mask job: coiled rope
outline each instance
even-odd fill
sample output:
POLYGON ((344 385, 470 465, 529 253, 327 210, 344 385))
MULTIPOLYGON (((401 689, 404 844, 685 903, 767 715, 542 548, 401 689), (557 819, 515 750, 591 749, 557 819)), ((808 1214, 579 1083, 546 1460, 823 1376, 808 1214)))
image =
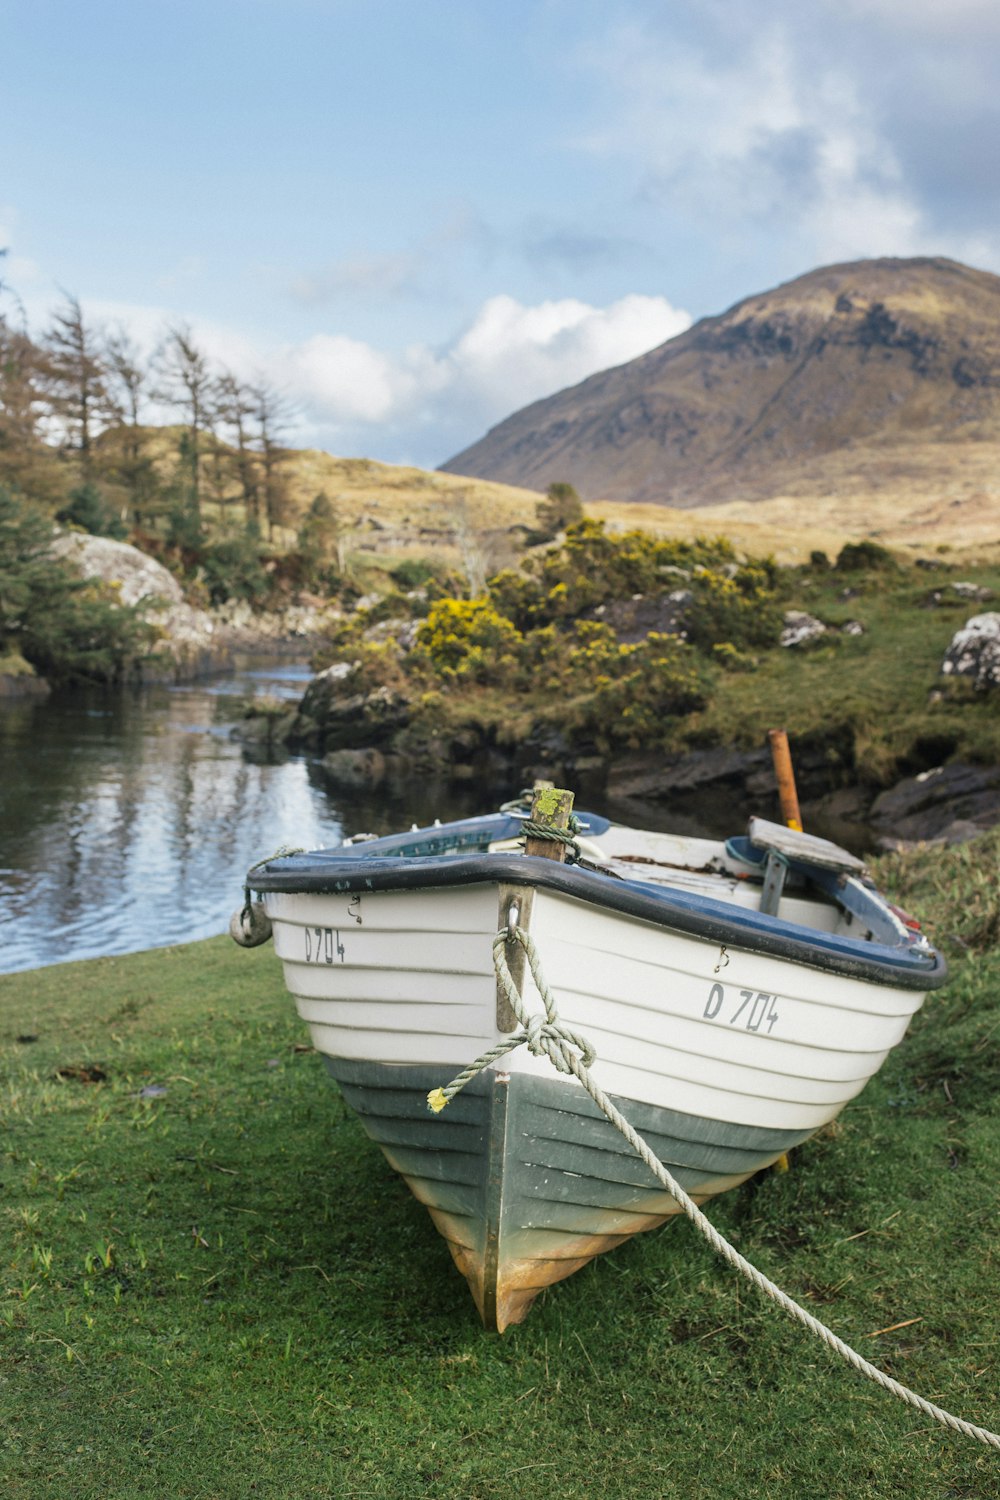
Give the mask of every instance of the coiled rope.
POLYGON ((554 998, 543 973, 537 949, 530 935, 518 927, 499 930, 492 945, 495 974, 523 1030, 504 1039, 456 1076, 447 1086, 430 1091, 427 1105, 437 1114, 479 1071, 523 1044, 536 1056, 546 1056, 560 1073, 574 1075, 603 1113, 628 1142, 718 1255, 855 1369, 874 1383, 949 1429, 1000 1451, 1000 1435, 957 1417, 929 1401, 873 1365, 758 1270, 721 1235, 607 1096, 589 1071, 596 1055, 590 1043, 560 1022, 554 998), (505 949, 510 940, 521 945, 545 1008, 545 1016, 529 1014, 509 968, 505 949))

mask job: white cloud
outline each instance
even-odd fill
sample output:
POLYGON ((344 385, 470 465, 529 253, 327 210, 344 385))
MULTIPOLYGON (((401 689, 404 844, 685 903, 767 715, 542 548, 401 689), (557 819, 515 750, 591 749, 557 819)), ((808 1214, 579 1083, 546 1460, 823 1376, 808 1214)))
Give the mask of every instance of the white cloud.
POLYGON ((394 356, 342 335, 317 334, 301 345, 284 348, 277 363, 286 387, 301 408, 313 441, 325 441, 338 450, 364 451, 374 456, 416 455, 419 462, 433 465, 482 435, 487 428, 519 408, 608 367, 629 360, 684 330, 692 320, 661 297, 629 295, 602 309, 570 298, 526 306, 506 294, 488 298, 465 331, 443 351, 416 344, 394 356))
POLYGON ((569 298, 526 307, 510 296, 500 295, 489 299, 445 359, 458 387, 466 386, 476 393, 483 406, 492 408, 494 418, 574 383, 595 372, 629 360, 687 328, 691 318, 661 297, 629 295, 602 309, 569 298))
POLYGON ((282 354, 282 366, 287 383, 309 411, 341 424, 358 422, 372 424, 386 422, 408 394, 406 372, 395 367, 390 359, 367 344, 342 335, 317 334, 298 347, 287 348, 282 354))
POLYGON ((587 152, 631 165, 637 201, 735 250, 751 235, 800 269, 849 257, 939 254, 997 264, 988 236, 958 224, 931 173, 913 124, 933 102, 943 114, 934 128, 962 131, 964 168, 983 155, 995 134, 995 77, 988 88, 982 58, 996 55, 989 39, 1000 32, 1000 8, 991 0, 955 0, 955 9, 933 0, 822 0, 812 11, 778 0, 764 16, 750 0, 699 0, 698 8, 681 5, 691 23, 683 29, 661 17, 609 28, 600 45, 578 55, 577 62, 601 87, 601 125, 577 143, 587 152))

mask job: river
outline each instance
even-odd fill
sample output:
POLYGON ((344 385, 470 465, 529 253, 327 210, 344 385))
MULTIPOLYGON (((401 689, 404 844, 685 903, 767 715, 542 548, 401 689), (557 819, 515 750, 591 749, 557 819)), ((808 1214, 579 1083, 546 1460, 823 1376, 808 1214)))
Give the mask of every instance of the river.
POLYGON ((388 832, 405 820, 430 821, 482 810, 471 789, 463 795, 421 784, 408 793, 405 810, 389 801, 329 795, 318 769, 304 757, 247 749, 230 733, 240 698, 256 693, 298 699, 309 677, 308 667, 285 661, 247 662, 232 675, 188 685, 62 692, 45 702, 0 704, 0 973, 165 945, 220 933, 242 897, 242 878, 249 865, 283 846, 323 847, 357 831, 388 832))
MULTIPOLYGON (((231 733, 243 699, 257 694, 297 701, 310 677, 308 667, 284 659, 245 661, 232 674, 188 685, 60 692, 45 702, 0 702, 0 973, 194 940, 222 932, 242 898, 243 875, 252 864, 284 847, 327 848, 356 832, 388 833, 401 828, 489 811, 520 789, 417 778, 393 792, 345 793, 329 788, 316 762, 287 752, 246 746, 231 733)), ((746 811, 715 792, 686 798, 683 810, 636 804, 618 806, 587 796, 586 806, 622 820, 690 835, 724 836, 745 826, 746 811)))

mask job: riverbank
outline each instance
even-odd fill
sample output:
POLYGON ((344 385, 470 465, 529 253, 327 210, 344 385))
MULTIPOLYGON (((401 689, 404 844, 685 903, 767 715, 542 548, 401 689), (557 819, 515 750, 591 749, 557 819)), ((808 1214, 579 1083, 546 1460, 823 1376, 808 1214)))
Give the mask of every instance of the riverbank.
MULTIPOLYGON (((955 842, 1000 823, 1000 581, 999 569, 983 565, 958 575, 941 557, 904 565, 871 543, 854 548, 854 563, 779 570, 764 562, 740 565, 703 547, 703 557, 653 553, 656 543, 608 538, 590 530, 499 582, 485 601, 441 600, 424 622, 405 616, 406 599, 388 600, 366 620, 343 623, 319 659, 331 664, 314 680, 295 713, 263 726, 269 735, 314 755, 331 785, 344 791, 394 788, 415 775, 445 774, 455 782, 505 791, 548 777, 629 821, 637 807, 658 807, 680 832, 701 803, 742 824, 748 808, 775 815, 773 780, 765 747, 768 728, 784 725, 790 733, 809 827, 852 847, 894 847, 900 842, 955 842), (991 667, 951 648, 970 618, 993 623, 991 667)), ((251 739, 262 728, 250 722, 241 730, 251 739)))
MULTIPOLYGON (((0 1384, 7 1495, 27 1500, 56 1487, 87 1500, 174 1494, 180 1497, 346 1495, 482 1500, 509 1496, 631 1500, 638 1494, 733 1500, 785 1492, 847 1498, 992 1494, 995 1458, 977 1445, 943 1432, 860 1380, 737 1282, 681 1224, 637 1238, 541 1298, 529 1321, 500 1340, 483 1332, 442 1240, 338 1099, 287 999, 272 948, 246 953, 221 940, 11 976, 0 980, 0 1055, 5 1083, 4 1340, 12 1378, 0 1384)), ((758 1264, 885 1369, 967 1417, 995 1428, 1000 1326, 994 1283, 1000 1044, 1000 834, 955 849, 887 857, 878 876, 902 905, 918 911, 954 969, 881 1073, 832 1128, 797 1151, 789 1174, 770 1174, 712 1204, 712 1219, 758 1264)))

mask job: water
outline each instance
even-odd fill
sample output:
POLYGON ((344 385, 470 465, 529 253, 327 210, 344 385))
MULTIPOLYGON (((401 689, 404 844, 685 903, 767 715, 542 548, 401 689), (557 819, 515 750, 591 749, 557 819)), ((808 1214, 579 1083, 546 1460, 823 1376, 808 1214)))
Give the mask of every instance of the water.
MULTIPOLYGON (((304 757, 245 745, 230 733, 242 698, 258 694, 298 701, 310 676, 307 666, 283 661, 245 662, 235 674, 192 685, 62 693, 44 703, 0 704, 0 973, 194 940, 224 931, 242 896, 242 882, 249 865, 283 847, 327 848, 359 830, 377 833, 489 811, 519 789, 416 778, 408 785, 360 794, 329 790, 317 765, 304 757)), ((745 828, 746 810, 719 796, 685 798, 683 810, 634 803, 617 807, 582 790, 581 805, 634 824, 697 836, 722 836, 745 828)))
POLYGON ((45 703, 0 705, 0 972, 193 940, 223 931, 242 898, 242 878, 250 864, 285 845, 313 848, 334 845, 352 831, 388 832, 406 819, 457 816, 473 810, 424 786, 406 812, 384 799, 377 803, 329 797, 317 769, 303 757, 245 748, 230 734, 238 698, 258 693, 298 700, 310 676, 307 667, 286 662, 246 665, 232 676, 198 684, 58 694, 45 703))

